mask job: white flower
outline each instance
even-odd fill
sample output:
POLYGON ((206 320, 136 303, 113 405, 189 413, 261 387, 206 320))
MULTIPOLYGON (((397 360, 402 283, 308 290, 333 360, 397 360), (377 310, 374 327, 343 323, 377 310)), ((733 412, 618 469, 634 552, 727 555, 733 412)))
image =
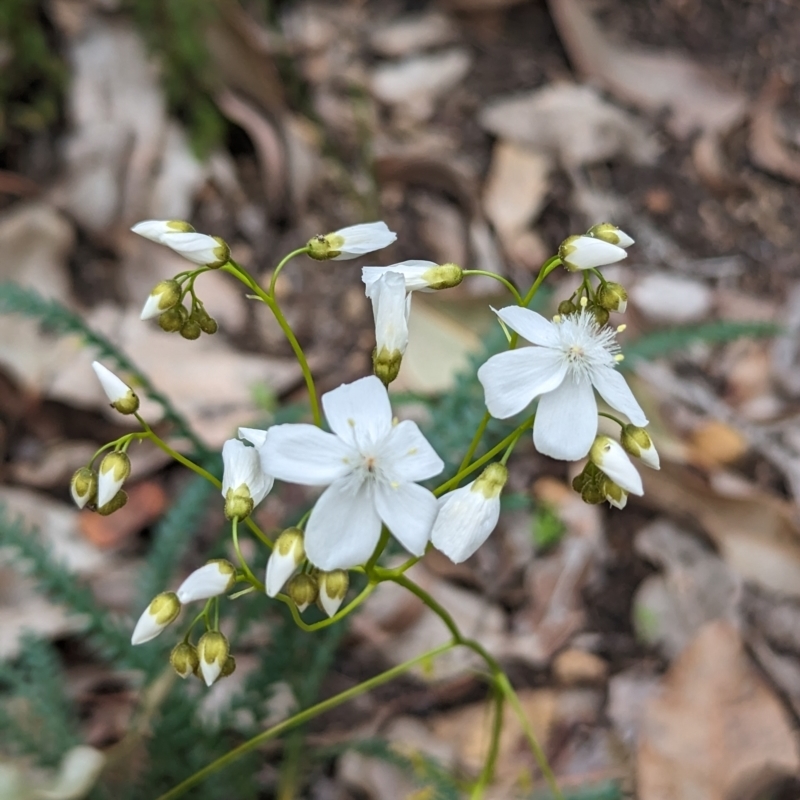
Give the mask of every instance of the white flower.
POLYGON ((261 502, 271 489, 274 482, 273 477, 263 471, 259 450, 253 447, 249 447, 237 439, 230 439, 224 443, 222 453, 224 469, 221 492, 226 501, 225 508, 227 517, 242 519, 249 515, 255 507, 261 502))
POLYGON ((93 361, 92 366, 99 381, 112 406, 122 414, 131 414, 137 412, 139 405, 139 399, 130 387, 98 361, 93 361))
POLYGON ((265 592, 270 597, 275 597, 305 559, 305 552, 302 531, 297 528, 289 528, 281 533, 276 540, 267 564, 265 579, 265 592))
POLYGON ((624 379, 616 369, 618 348, 614 330, 607 327, 600 328, 591 312, 583 310, 551 322, 535 312, 519 307, 507 307, 496 312, 504 323, 536 346, 519 348, 492 356, 477 372, 485 391, 487 408, 493 417, 504 419, 519 413, 535 398, 539 397, 533 432, 534 444, 541 453, 561 460, 578 460, 587 454, 597 432, 597 406, 593 389, 613 408, 625 415, 637 426, 647 425, 647 419, 624 379))
POLYGON ((382 521, 408 551, 416 555, 423 555, 437 510, 437 501, 431 492, 415 483, 441 473, 444 464, 414 423, 407 420, 393 426, 388 393, 378 377, 370 376, 339 387, 323 395, 322 403, 332 434, 308 424, 286 424, 270 427, 267 445, 264 449, 264 463, 269 474, 286 481, 307 485, 328 486, 314 506, 306 526, 304 543, 308 560, 323 570, 345 569, 366 562, 378 544, 382 521))
POLYGON ((649 435, 645 429, 637 427, 633 425, 627 425, 622 429, 620 440, 622 446, 626 452, 640 459, 644 464, 653 469, 660 470, 660 459, 657 451, 649 435))
POLYGON ((458 285, 464 276, 461 268, 454 264, 447 264, 439 265, 434 262, 422 260, 409 260, 385 267, 369 266, 362 267, 362 280, 366 286, 368 296, 370 296, 370 288, 384 275, 388 272, 396 272, 402 274, 405 280, 405 288, 407 292, 416 291, 432 292, 438 289, 446 288, 458 285))
POLYGON ((131 231, 141 236, 157 243, 164 244, 164 237, 179 232, 193 232, 194 228, 187 222, 176 220, 147 220, 138 223, 131 228, 131 231))
POLYGON ((406 295, 404 278, 401 274, 394 272, 387 272, 366 289, 372 302, 376 333, 376 346, 373 361, 376 375, 387 385, 397 377, 402 357, 408 345, 408 319, 410 311, 411 294, 406 295))
POLYGON ((625 492, 640 496, 644 493, 641 478, 638 472, 623 448, 619 443, 607 436, 597 436, 590 450, 590 459, 600 470, 625 492))
POLYGON ((106 455, 101 462, 98 472, 97 485, 97 505, 102 508, 116 496, 131 472, 130 460, 126 453, 119 451, 114 451, 106 455))
POLYGON ((621 247, 591 236, 583 235, 579 236, 570 236, 560 245, 558 254, 566 268, 573 271, 591 269, 615 263, 627 257, 626 251, 621 247))
POLYGON ((486 540, 496 526, 500 516, 500 495, 507 479, 507 469, 499 463, 489 465, 478 479, 443 496, 439 501, 439 510, 430 536, 433 545, 455 563, 461 563, 471 556, 486 540))
POLYGON ((153 289, 148 297, 140 315, 141 320, 148 320, 158 316, 169 309, 177 305, 181 300, 182 293, 180 284, 176 281, 172 280, 166 280, 158 283, 153 289))
POLYGON ((616 226, 611 223, 602 223, 592 226, 586 235, 596 238, 625 249, 631 246, 634 242, 633 238, 616 226))
POLYGON ((131 644, 136 645, 150 641, 156 637, 172 622, 177 618, 181 609, 181 604, 176 594, 171 592, 166 592, 156 596, 142 614, 137 622, 132 635, 131 644))
POLYGON ((219 267, 226 263, 230 255, 229 247, 222 239, 195 232, 176 232, 164 236, 160 242, 195 264, 212 267, 219 267))
POLYGON ((348 260, 386 247, 394 242, 397 238, 395 233, 389 229, 384 221, 350 226, 325 235, 312 238, 307 244, 309 256, 318 260, 348 260))
POLYGON ((225 636, 218 631, 211 630, 203 634, 198 642, 197 649, 200 671, 207 686, 211 686, 221 675, 230 654, 228 641, 225 636))
POLYGON ((225 559, 216 559, 209 562, 202 567, 194 571, 185 579, 176 592, 177 596, 181 603, 185 603, 202 600, 221 595, 229 591, 235 583, 235 566, 225 559))

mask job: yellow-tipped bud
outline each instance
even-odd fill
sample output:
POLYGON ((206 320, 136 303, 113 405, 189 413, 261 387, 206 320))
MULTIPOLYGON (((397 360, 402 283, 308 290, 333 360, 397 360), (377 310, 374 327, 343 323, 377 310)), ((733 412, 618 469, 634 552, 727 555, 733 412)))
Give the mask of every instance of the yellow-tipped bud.
POLYGON ((170 663, 175 671, 181 678, 185 679, 196 672, 199 666, 199 658, 196 647, 188 642, 180 642, 172 651, 170 655, 170 663))
POLYGON ((640 459, 645 464, 653 469, 660 470, 660 461, 659 456, 647 431, 643 428, 629 424, 622 429, 620 440, 623 449, 629 454, 640 459))
POLYGON ((311 604, 317 601, 318 593, 318 584, 316 579, 311 575, 304 573, 300 573, 291 578, 286 587, 286 592, 295 604, 301 613, 311 604))
POLYGON ((174 307, 181 301, 182 295, 181 285, 176 281, 171 279, 159 282, 152 290, 139 317, 143 320, 151 319, 174 307))
POLYGON ((327 235, 318 235, 311 238, 306 245, 308 252, 308 256, 313 259, 321 261, 334 259, 341 253, 345 238, 332 233, 327 235))
POLYGON ((73 500, 79 509, 83 509, 86 505, 94 502, 96 497, 98 481, 96 472, 88 467, 82 467, 75 472, 70 483, 70 489, 73 500))
POLYGON ((471 488, 472 492, 480 492, 487 500, 496 498, 500 495, 507 481, 508 475, 508 469, 497 461, 488 465, 479 477, 474 482, 471 488))
POLYGON ((121 451, 114 451, 107 454, 100 463, 98 473, 97 506, 106 506, 119 491, 131 472, 130 460, 126 453, 121 451))
POLYGON ((627 292, 623 286, 617 283, 609 282, 601 284, 597 292, 597 304, 608 311, 615 311, 621 313, 626 312, 628 296, 627 292))
POLYGON ((377 347, 373 353, 373 370, 375 375, 387 386, 396 379, 400 369, 402 360, 402 354, 398 349, 390 353, 386 347, 383 347, 379 353, 377 347))
POLYGON ((427 284, 428 288, 438 290, 455 287, 461 283, 463 279, 463 269, 458 265, 454 263, 445 263, 431 268, 423 273, 422 278, 427 284))
POLYGON ((152 600, 139 619, 133 632, 131 641, 133 645, 142 644, 156 637, 170 624, 177 618, 181 610, 181 604, 176 594, 171 592, 166 592, 158 595, 152 600))
POLYGON ((305 559, 304 538, 303 532, 299 528, 293 527, 285 530, 277 537, 274 547, 267 564, 265 580, 265 591, 268 596, 275 597, 281 590, 286 582, 295 572, 305 559))
POLYGON ((202 676, 207 686, 211 686, 221 675, 229 655, 229 643, 226 637, 218 631, 207 631, 200 639, 197 646, 197 650, 200 664, 199 668, 202 676))
POLYGON ((327 572, 320 572, 317 577, 319 593, 318 598, 319 605, 329 617, 333 617, 341 605, 347 593, 349 586, 349 572, 340 569, 327 572))
POLYGON ((621 510, 626 506, 628 498, 628 493, 612 480, 606 477, 602 483, 601 489, 603 494, 603 499, 607 501, 611 506, 621 510))
POLYGON ((626 248, 633 244, 634 240, 630 236, 613 224, 605 222, 592 226, 587 233, 587 235, 601 240, 608 243, 622 248, 626 248))

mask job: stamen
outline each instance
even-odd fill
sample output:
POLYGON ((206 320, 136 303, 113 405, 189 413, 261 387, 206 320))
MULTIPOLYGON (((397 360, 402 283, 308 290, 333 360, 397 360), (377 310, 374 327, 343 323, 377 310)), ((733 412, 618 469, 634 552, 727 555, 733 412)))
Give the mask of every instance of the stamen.
POLYGON ((617 326, 616 330, 619 334, 626 330, 627 326, 626 324, 619 324, 621 325, 617 326))
POLYGON ((622 362, 625 358, 624 354, 619 353, 614 356, 614 360, 619 363, 620 362, 622 362))
POLYGON ((585 309, 588 305, 588 298, 584 296, 585 297, 581 297, 580 301, 580 305, 582 309, 585 309))

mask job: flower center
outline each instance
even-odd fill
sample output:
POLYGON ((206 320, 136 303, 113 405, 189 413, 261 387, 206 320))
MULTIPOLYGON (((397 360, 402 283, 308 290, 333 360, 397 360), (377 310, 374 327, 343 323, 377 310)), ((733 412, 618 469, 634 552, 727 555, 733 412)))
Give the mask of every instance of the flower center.
POLYGON ((619 350, 614 329, 607 327, 600 327, 591 313, 584 310, 564 317, 555 324, 559 341, 557 348, 561 353, 571 372, 576 379, 589 378, 594 369, 604 366, 615 367, 615 355, 619 350))

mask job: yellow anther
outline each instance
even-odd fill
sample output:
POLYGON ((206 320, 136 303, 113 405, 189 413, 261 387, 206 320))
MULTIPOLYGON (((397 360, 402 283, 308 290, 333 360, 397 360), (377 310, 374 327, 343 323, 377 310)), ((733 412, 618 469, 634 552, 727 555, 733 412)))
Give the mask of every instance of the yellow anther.
POLYGON ((617 326, 616 330, 619 334, 626 330, 627 326, 626 324, 619 324, 621 325, 617 326))
POLYGON ((581 297, 580 302, 580 304, 581 308, 585 309, 587 307, 588 303, 588 298, 584 296, 585 297, 581 297))
POLYGON ((614 356, 614 360, 619 363, 620 362, 622 362, 625 358, 624 354, 618 354, 614 356))
POLYGON ((557 324, 561 322, 562 320, 562 316, 558 314, 551 318, 553 322, 557 324))

